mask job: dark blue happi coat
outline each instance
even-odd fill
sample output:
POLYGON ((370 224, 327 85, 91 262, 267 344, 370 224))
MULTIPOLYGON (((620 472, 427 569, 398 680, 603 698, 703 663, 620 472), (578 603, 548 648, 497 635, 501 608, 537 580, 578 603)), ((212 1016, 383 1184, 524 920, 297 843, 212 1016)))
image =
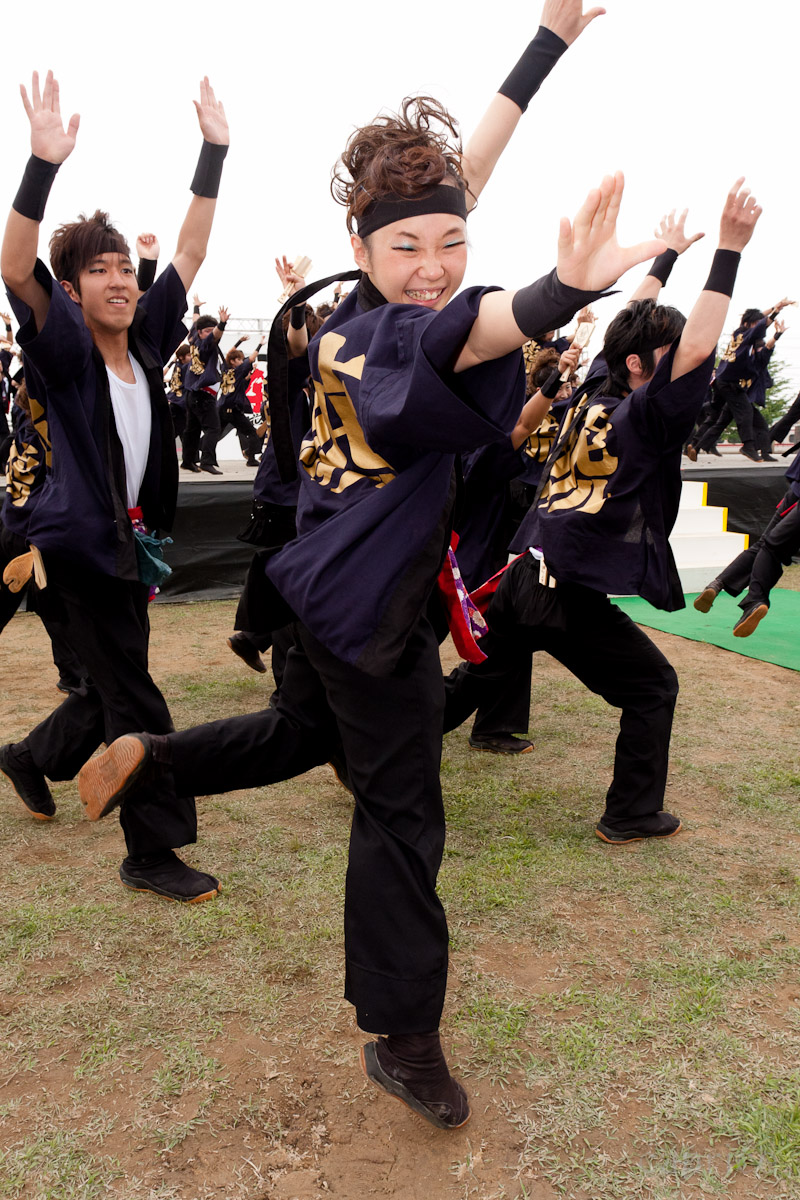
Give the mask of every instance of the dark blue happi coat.
POLYGON ((374 675, 391 673, 433 587, 449 541, 454 493, 454 455, 507 438, 524 403, 524 366, 521 351, 454 375, 451 366, 474 324, 485 288, 468 288, 439 313, 411 305, 386 304, 367 312, 360 306, 357 287, 340 305, 310 345, 310 363, 315 392, 312 427, 301 448, 298 536, 269 561, 267 574, 307 628, 337 656, 374 675))

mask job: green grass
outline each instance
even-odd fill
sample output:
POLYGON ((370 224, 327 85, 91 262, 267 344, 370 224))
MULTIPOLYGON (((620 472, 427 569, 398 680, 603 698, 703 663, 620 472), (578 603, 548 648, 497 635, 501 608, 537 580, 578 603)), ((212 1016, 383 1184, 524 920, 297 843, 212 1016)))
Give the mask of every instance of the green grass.
MULTIPOLYGON (((292 1171, 318 1172, 332 1194, 351 1195, 354 1163, 362 1192, 411 1199, 401 1172, 421 1152, 428 1196, 506 1200, 557 1195, 574 1200, 797 1200, 800 1195, 800 844, 795 693, 775 670, 770 707, 759 702, 744 727, 741 677, 729 680, 714 650, 694 647, 685 657, 669 787, 671 800, 687 821, 687 834, 670 842, 612 850, 592 835, 609 778, 617 715, 571 679, 537 660, 531 710, 536 752, 517 760, 473 754, 462 729, 445 739, 443 776, 449 835, 439 884, 452 930, 450 983, 443 1028, 461 1075, 481 1099, 466 1139, 418 1132, 367 1089, 356 1068, 357 1033, 342 994, 342 901, 352 803, 325 767, 289 784, 200 800, 200 843, 186 852, 191 863, 220 872, 224 890, 215 902, 185 908, 125 893, 115 878, 122 842, 114 823, 84 824, 72 784, 58 788, 59 818, 51 827, 33 826, 0 784, 0 847, 6 867, 0 942, 0 1053, 10 1069, 0 1081, 0 1199, 205 1200, 218 1187, 227 1200, 291 1194, 292 1171), (396 1157, 397 1179, 371 1157, 377 1147, 396 1157)), ((223 656, 211 672, 203 664, 208 626, 230 620, 232 605, 158 606, 153 614, 155 659, 177 725, 266 706, 271 685, 223 656), (191 651, 189 674, 181 673, 168 646, 176 634, 191 651)))

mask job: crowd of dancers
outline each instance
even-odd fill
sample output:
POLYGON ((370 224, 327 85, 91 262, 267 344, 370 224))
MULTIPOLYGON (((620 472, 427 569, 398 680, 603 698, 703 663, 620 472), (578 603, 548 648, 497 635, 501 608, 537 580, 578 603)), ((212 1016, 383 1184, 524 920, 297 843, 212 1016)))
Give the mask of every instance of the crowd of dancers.
MULTIPOLYGON (((195 103, 203 139, 189 205, 170 264, 157 273, 158 244, 151 234, 137 240, 138 276, 126 241, 104 212, 59 226, 50 241, 50 271, 38 257, 39 227, 58 170, 75 149, 79 118, 63 123, 56 79, 22 89, 32 151, 7 223, 1 258, 23 369, 3 513, 4 615, 26 588, 51 637, 66 697, 25 739, 0 747, 0 767, 31 816, 49 822, 56 812, 48 781, 78 778, 81 801, 92 821, 118 811, 127 849, 119 874, 125 887, 192 904, 218 895, 220 882, 175 854, 197 838, 196 796, 267 785, 330 762, 354 798, 345 894, 345 993, 370 1039, 361 1053, 370 1080, 442 1129, 459 1128, 470 1116, 468 1096, 447 1067, 439 1032, 447 979, 448 925, 436 885, 446 831, 439 770, 443 733, 474 716, 470 744, 493 753, 528 753, 531 656, 544 649, 621 713, 612 780, 594 831, 607 846, 677 835, 681 818, 663 809, 677 679, 670 662, 608 596, 637 593, 664 610, 685 605, 668 538, 679 508, 681 453, 704 448, 723 417, 736 419, 749 457, 769 455, 771 432, 745 411, 786 300, 761 314, 748 309, 716 373, 711 410, 697 432, 740 262, 762 212, 740 178, 725 197, 707 281, 688 316, 659 301, 674 267, 699 237, 685 234, 686 213, 664 217, 657 237, 623 249, 615 234, 625 181, 606 176, 559 232, 554 270, 517 291, 482 286, 460 290, 467 259, 466 220, 531 99, 563 54, 603 10, 584 12, 580 0, 545 0, 541 26, 462 150, 452 115, 431 98, 417 97, 353 133, 335 170, 333 195, 344 206, 356 268, 309 284, 285 258, 276 263, 287 295, 268 336, 269 437, 251 421, 246 391, 259 350, 221 349, 228 313, 204 314, 198 297, 187 337, 187 294, 205 257, 229 140, 226 113, 206 78, 195 103), (218 474, 215 445, 226 428, 236 429, 246 463, 257 467, 251 520, 238 535, 255 546, 230 646, 258 671, 270 646, 276 689, 265 710, 177 731, 147 665, 149 597, 164 577, 163 545, 174 516, 178 483, 177 428, 183 469, 218 474), (608 326, 600 352, 586 357, 595 304, 627 270, 649 261, 640 284, 608 326), (465 661, 444 680, 438 648, 449 630, 465 661), (333 302, 315 309, 308 301, 336 284, 333 302)), ((741 592, 746 636, 768 612, 769 591, 798 538, 799 457, 788 470, 789 492, 761 540, 697 598, 705 612, 721 589, 741 592)))

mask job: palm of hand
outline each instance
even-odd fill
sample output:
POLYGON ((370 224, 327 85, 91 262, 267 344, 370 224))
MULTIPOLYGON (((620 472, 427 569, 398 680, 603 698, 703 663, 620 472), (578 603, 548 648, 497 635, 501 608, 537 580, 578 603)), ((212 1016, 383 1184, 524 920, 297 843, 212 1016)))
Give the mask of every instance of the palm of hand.
POLYGON ((209 105, 199 105, 198 110, 198 117, 202 134, 205 140, 213 144, 224 145, 229 145, 229 129, 227 121, 223 112, 209 105))
POLYGON ((64 130, 60 115, 52 111, 38 110, 31 118, 31 149, 33 154, 42 159, 56 163, 62 163, 73 150, 76 142, 76 136, 64 130))

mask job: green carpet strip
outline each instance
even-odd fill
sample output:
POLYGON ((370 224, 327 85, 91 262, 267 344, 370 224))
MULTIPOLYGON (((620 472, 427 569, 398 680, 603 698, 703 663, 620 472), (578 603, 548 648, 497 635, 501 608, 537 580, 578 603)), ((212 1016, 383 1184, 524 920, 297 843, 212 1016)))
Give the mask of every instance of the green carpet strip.
POLYGON ((733 637, 733 626, 742 614, 736 600, 725 593, 720 594, 710 612, 705 615, 693 609, 694 594, 686 595, 687 608, 673 613, 661 612, 639 597, 628 597, 613 601, 638 624, 696 641, 708 643, 745 656, 800 671, 800 591, 777 588, 772 591, 769 612, 749 638, 733 637))

